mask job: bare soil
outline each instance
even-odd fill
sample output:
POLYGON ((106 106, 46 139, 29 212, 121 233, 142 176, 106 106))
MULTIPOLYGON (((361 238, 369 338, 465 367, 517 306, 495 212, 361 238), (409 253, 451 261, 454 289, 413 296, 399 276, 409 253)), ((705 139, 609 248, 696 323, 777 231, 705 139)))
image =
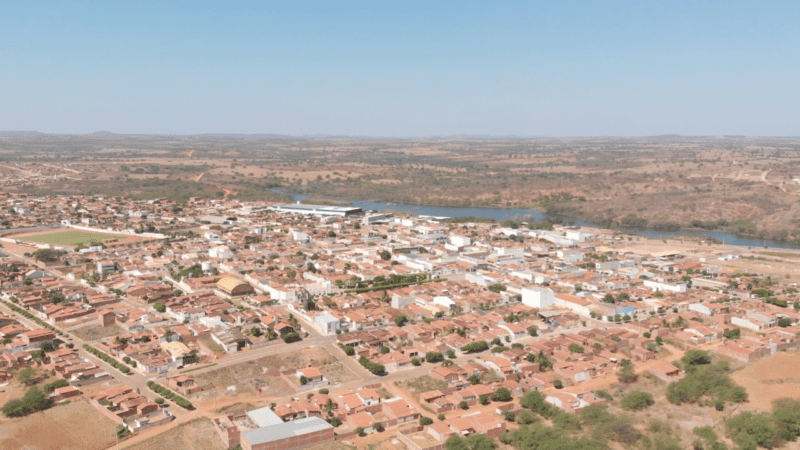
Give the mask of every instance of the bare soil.
POLYGON ((147 440, 125 448, 128 450, 160 450, 164 449, 177 450, 226 450, 226 447, 214 430, 213 425, 210 418, 202 417, 191 421, 173 428, 147 440))
POLYGON ((198 384, 210 387, 208 393, 204 391, 204 395, 212 395, 214 390, 221 393, 225 392, 225 396, 256 394, 255 386, 259 386, 263 395, 279 397, 293 393, 295 389, 286 383, 280 376, 281 371, 305 367, 309 364, 320 369, 324 376, 333 383, 340 383, 355 380, 355 375, 346 368, 323 348, 311 347, 297 351, 268 356, 196 375, 195 379, 198 384), (235 388, 228 390, 229 386, 235 388))
POLYGON ((63 405, 59 405, 42 412, 11 420, 0 424, 0 448, 5 449, 37 450, 54 449, 82 449, 91 450, 105 448, 113 443, 113 433, 117 424, 98 411, 84 399, 63 405))
POLYGON ((772 411, 772 401, 781 398, 800 398, 800 374, 797 369, 800 364, 800 354, 794 352, 780 352, 757 361, 732 375, 733 380, 747 389, 749 396, 749 401, 744 407, 749 410, 762 411, 772 411))

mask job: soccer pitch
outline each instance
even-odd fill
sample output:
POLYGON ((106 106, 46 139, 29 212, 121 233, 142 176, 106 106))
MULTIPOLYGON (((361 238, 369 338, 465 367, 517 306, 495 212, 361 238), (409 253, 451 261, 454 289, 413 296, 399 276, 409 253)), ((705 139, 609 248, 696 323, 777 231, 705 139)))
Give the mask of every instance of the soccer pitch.
POLYGON ((80 244, 89 245, 94 242, 100 243, 102 241, 108 239, 119 240, 123 237, 113 235, 83 231, 63 231, 29 236, 19 237, 18 240, 25 241, 57 245, 76 246, 80 244))

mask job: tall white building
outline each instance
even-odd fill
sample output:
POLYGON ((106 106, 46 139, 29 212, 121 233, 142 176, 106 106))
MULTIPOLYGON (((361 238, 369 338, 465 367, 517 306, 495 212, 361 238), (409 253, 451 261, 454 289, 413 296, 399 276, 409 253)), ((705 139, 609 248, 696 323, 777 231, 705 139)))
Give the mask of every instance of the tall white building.
POLYGON ((527 306, 534 308, 540 308, 554 305, 554 291, 548 288, 534 286, 522 288, 522 303, 527 306))

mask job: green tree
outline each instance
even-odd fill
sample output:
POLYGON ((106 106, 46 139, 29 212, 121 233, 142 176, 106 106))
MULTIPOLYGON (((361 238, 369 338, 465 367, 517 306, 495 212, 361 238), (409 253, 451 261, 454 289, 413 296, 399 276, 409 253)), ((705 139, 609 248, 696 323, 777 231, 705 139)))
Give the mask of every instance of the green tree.
POLYGON ((494 450, 496 446, 495 442, 490 438, 483 434, 477 433, 473 433, 467 437, 466 441, 468 445, 471 450, 494 450))
POLYGON ((21 383, 26 384, 24 385, 29 386, 36 383, 38 376, 36 370, 31 367, 27 367, 22 369, 16 373, 17 380, 21 383))
POLYGON ((652 395, 648 393, 640 391, 632 391, 620 399, 620 403, 623 408, 632 411, 638 411, 646 408, 654 404, 654 400, 652 395))
POLYGON ((528 409, 520 411, 516 418, 516 422, 522 425, 530 424, 535 422, 539 419, 530 411, 528 409))
POLYGON ((779 441, 779 436, 778 429, 775 425, 770 414, 766 413, 762 413, 758 414, 750 412, 742 412, 731 418, 725 422, 727 433, 731 436, 733 441, 743 448, 751 447, 753 442, 760 446, 768 448, 773 448, 779 441))
POLYGON ((445 450, 470 450, 469 446, 467 445, 466 441, 457 434, 452 434, 445 442, 445 450))
POLYGON ((444 360, 444 357, 442 353, 438 352, 428 352, 425 357, 426 361, 432 363, 440 362, 444 360))
POLYGON ((629 384, 634 382, 638 379, 638 375, 636 374, 632 363, 628 362, 627 364, 623 364, 621 369, 617 373, 618 380, 623 383, 629 384))
POLYGON ((155 302, 157 303, 154 303, 153 307, 156 311, 160 313, 164 313, 166 311, 166 307, 163 303, 159 302, 155 302))
POLYGON ((407 316, 404 314, 399 314, 399 315, 395 317, 394 321, 395 323, 398 327, 402 327, 407 321, 407 316))
POLYGON ((569 345, 568 350, 573 353, 584 353, 585 349, 580 345, 574 343, 569 345))
POLYGON ((725 330, 723 334, 726 339, 740 339, 741 337, 741 329, 737 327, 735 327, 728 330, 725 330))
POLYGON ((501 402, 507 402, 512 400, 513 398, 511 393, 508 389, 504 387, 500 387, 491 394, 492 401, 501 402))
POLYGON ((700 350, 693 349, 688 351, 681 359, 687 371, 693 366, 704 365, 711 363, 711 357, 707 352, 700 350))

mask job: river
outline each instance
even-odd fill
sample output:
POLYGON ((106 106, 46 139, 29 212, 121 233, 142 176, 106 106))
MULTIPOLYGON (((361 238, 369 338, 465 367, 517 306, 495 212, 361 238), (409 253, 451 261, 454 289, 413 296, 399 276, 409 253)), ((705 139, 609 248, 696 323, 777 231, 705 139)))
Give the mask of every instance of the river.
MULTIPOLYGON (((405 212, 420 216, 449 217, 455 218, 462 217, 477 217, 498 220, 505 220, 520 217, 533 217, 537 220, 545 220, 544 214, 533 209, 511 208, 444 207, 363 200, 328 198, 332 201, 349 203, 366 211, 371 210, 378 211, 391 210, 405 212)), ((727 245, 747 247, 799 249, 800 246, 784 242, 738 237, 731 233, 703 230, 684 230, 671 232, 646 229, 623 229, 625 233, 656 239, 672 238, 682 236, 701 236, 715 239, 727 245)), ((288 191, 281 188, 272 188, 274 192, 291 195, 297 202, 309 198, 307 194, 288 191)), ((592 224, 578 220, 570 220, 577 225, 602 228, 592 224)))

